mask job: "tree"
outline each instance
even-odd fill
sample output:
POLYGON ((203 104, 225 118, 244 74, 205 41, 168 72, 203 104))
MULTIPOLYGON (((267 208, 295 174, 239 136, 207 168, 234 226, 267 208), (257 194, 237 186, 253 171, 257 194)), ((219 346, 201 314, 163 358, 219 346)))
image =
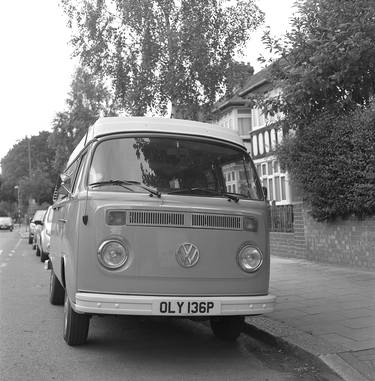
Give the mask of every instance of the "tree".
POLYGON ((57 178, 57 172, 54 166, 55 154, 54 150, 48 147, 48 142, 51 132, 43 131, 35 136, 27 137, 16 143, 13 147, 1 161, 2 171, 1 196, 2 201, 17 202, 17 192, 14 187, 19 185, 20 200, 24 210, 29 198, 33 198, 39 203, 48 202, 52 202, 53 182, 51 179, 57 178))
POLYGON ((55 151, 54 161, 54 165, 58 172, 61 172, 75 146, 76 146, 86 132, 88 127, 94 123, 100 116, 110 116, 115 114, 113 101, 110 93, 99 79, 88 71, 80 67, 77 70, 71 86, 71 91, 66 101, 67 109, 57 113, 53 123, 53 131, 49 140, 49 147, 55 151))
POLYGON ((280 58, 270 66, 270 72, 275 86, 281 86, 283 91, 281 97, 267 101, 266 110, 281 111, 286 115, 285 124, 290 128, 301 128, 314 120, 315 116, 327 111, 338 114, 349 113, 359 105, 368 105, 375 88, 375 4, 373 0, 300 0, 296 3, 298 12, 291 22, 291 30, 284 39, 273 39, 269 32, 264 36, 264 41, 270 50, 276 52, 280 58))
POLYGON ((375 87, 375 4, 373 0, 306 0, 298 2, 298 14, 292 20, 290 33, 284 39, 273 39, 268 32, 264 39, 269 48, 279 53, 280 58, 270 66, 269 72, 274 85, 282 89, 281 95, 274 99, 263 100, 262 105, 267 112, 281 111, 285 118, 282 123, 284 130, 295 130, 278 149, 278 156, 282 165, 288 169, 294 182, 299 185, 306 200, 310 202, 313 216, 320 220, 332 219, 338 216, 344 217, 353 214, 360 216, 375 214, 374 173, 371 169, 375 162, 375 110, 372 105, 375 87))
POLYGON ((241 51, 250 34, 263 20, 263 14, 252 0, 209 0, 205 1, 193 0, 138 0, 94 0, 78 3, 72 0, 61 0, 74 34, 72 42, 83 66, 92 69, 95 73, 104 75, 112 82, 119 105, 132 115, 145 115, 148 111, 165 115, 170 103, 174 117, 197 119, 209 113, 211 105, 224 93, 232 90, 233 84, 228 78, 237 67, 234 57, 237 52, 241 51))

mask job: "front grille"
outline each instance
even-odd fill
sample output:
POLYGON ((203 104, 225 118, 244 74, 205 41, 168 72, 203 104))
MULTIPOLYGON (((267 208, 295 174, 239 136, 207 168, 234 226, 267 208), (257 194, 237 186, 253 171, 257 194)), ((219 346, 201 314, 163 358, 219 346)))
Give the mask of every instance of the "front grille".
POLYGON ((241 230, 243 229, 242 217, 233 215, 210 214, 200 213, 178 212, 167 212, 143 210, 132 210, 127 213, 127 225, 134 226, 153 226, 176 227, 196 228, 203 229, 241 230))
POLYGON ((241 224, 242 218, 238 216, 234 216, 209 214, 192 214, 192 227, 201 228, 225 229, 228 230, 241 230, 242 228, 241 224))
POLYGON ((152 211, 130 211, 129 216, 128 225, 137 225, 160 226, 185 226, 185 217, 183 213, 164 212, 152 211))

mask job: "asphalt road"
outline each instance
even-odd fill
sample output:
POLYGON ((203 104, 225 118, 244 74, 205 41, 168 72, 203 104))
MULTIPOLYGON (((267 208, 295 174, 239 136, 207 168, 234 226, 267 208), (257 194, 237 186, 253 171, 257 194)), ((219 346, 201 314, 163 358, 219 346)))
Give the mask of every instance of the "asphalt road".
POLYGON ((270 381, 317 380, 338 380, 338 378, 306 359, 296 357, 292 354, 258 341, 243 333, 237 343, 231 344, 221 342, 213 336, 209 327, 202 323, 185 320, 170 320, 151 318, 123 317, 95 317, 91 319, 88 344, 78 347, 68 347, 62 338, 63 318, 63 307, 50 305, 48 299, 48 289, 49 275, 25 238, 21 238, 20 234, 17 230, 11 233, 0 231, 0 381, 87 380, 91 381, 126 380, 174 380, 178 381, 197 380, 266 380, 270 381))

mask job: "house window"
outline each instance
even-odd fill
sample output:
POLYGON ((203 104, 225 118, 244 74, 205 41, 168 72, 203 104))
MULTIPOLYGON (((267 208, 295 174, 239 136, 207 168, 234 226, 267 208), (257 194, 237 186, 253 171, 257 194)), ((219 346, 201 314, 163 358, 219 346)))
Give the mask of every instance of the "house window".
POLYGON ((272 129, 271 132, 271 148, 273 151, 276 147, 276 134, 275 129, 272 129))
POLYGON ((279 202, 287 201, 287 185, 285 172, 280 170, 280 166, 278 160, 268 160, 263 162, 256 165, 257 171, 263 186, 267 187, 268 193, 267 200, 279 202))
POLYGON ((253 148, 253 152, 254 156, 257 156, 258 154, 258 150, 257 135, 256 135, 252 137, 253 148))
POLYGON ((249 117, 243 118, 238 118, 238 131, 240 135, 247 135, 250 133, 251 129, 251 118, 249 117))
POLYGON ((262 113, 261 109, 254 108, 253 110, 252 108, 252 123, 253 129, 255 129, 260 128, 264 126, 266 121, 265 118, 264 114, 262 113))
POLYGON ((269 200, 273 200, 274 199, 273 192, 273 179, 271 178, 269 178, 268 183, 268 194, 269 192, 268 196, 269 200))
POLYGON ((268 174, 271 175, 273 174, 273 170, 272 161, 268 161, 267 166, 268 164, 268 174))
POLYGON ((267 154, 270 150, 270 144, 269 133, 267 130, 264 134, 264 145, 265 151, 267 154))
POLYGON ((261 156, 264 152, 264 144, 263 135, 261 132, 258 136, 259 140, 259 153, 261 156))

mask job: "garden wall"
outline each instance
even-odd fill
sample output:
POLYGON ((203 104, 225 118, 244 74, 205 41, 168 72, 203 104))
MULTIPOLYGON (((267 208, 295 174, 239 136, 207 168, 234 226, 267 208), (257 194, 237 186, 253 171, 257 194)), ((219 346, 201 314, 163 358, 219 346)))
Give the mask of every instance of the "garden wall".
POLYGON ((361 220, 353 217, 344 220, 340 218, 334 222, 317 222, 310 216, 306 207, 302 204, 296 204, 293 206, 294 218, 293 225, 294 231, 289 233, 275 232, 271 232, 271 254, 282 256, 287 256, 301 258, 319 262, 324 262, 375 270, 375 217, 368 218, 361 220))

